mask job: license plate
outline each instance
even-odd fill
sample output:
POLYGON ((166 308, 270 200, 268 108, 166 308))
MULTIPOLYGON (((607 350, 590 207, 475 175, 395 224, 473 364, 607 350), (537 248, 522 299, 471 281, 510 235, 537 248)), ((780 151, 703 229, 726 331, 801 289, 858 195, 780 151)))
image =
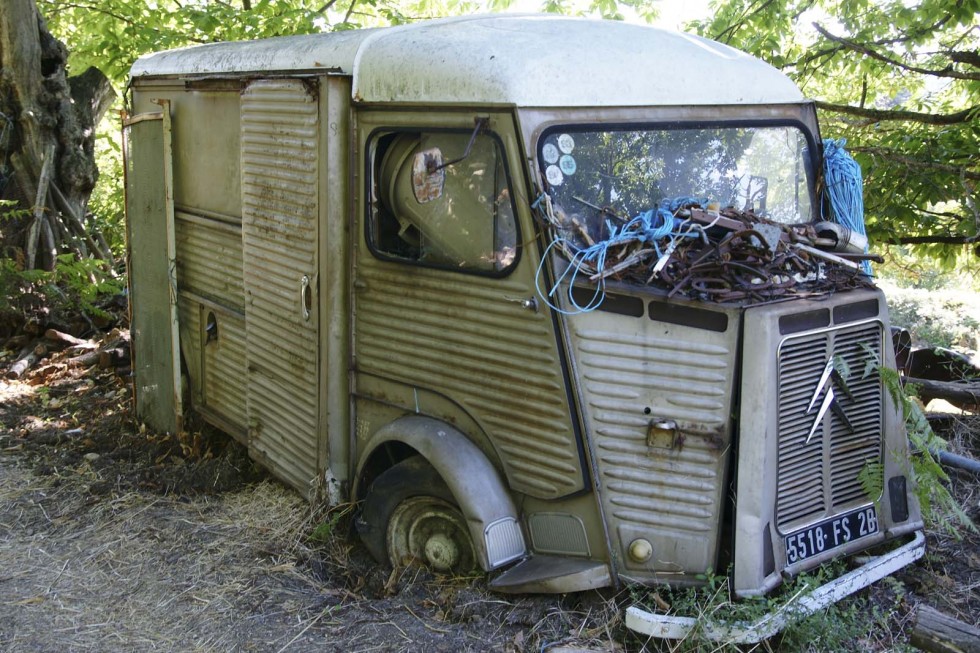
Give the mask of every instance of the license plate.
POLYGON ((793 564, 842 546, 852 541, 877 533, 879 529, 875 508, 870 506, 828 519, 784 537, 788 563, 793 564))

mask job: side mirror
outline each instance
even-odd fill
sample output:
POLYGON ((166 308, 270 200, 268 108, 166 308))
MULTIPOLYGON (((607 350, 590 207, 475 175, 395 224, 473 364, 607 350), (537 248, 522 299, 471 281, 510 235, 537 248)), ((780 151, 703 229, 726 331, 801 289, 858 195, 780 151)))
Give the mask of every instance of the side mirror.
POLYGON ((441 150, 437 148, 431 148, 415 154, 412 169, 412 179, 413 191, 415 198, 421 205, 440 198, 443 194, 445 183, 445 167, 441 150))

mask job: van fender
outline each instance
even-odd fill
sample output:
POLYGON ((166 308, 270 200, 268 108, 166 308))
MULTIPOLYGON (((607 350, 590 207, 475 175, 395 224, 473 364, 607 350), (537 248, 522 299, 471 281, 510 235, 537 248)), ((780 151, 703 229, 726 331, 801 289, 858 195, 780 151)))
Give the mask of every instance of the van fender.
POLYGON ((369 440, 358 463, 356 479, 360 479, 366 462, 377 448, 386 442, 400 442, 412 447, 434 467, 450 489, 467 523, 476 554, 482 568, 487 572, 525 556, 527 550, 515 505, 500 475, 480 449, 460 431, 444 422, 428 417, 414 415, 400 418, 379 429, 369 440))

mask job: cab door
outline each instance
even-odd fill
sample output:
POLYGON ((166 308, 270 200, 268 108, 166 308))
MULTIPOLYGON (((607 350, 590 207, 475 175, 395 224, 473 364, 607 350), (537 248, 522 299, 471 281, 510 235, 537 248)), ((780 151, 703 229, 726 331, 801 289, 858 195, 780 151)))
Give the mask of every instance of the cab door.
POLYGON ((581 448, 572 423, 553 319, 538 307, 534 282, 538 261, 534 241, 512 113, 430 112, 425 113, 361 112, 357 119, 358 168, 364 190, 356 212, 356 237, 353 291, 356 434, 359 454, 372 433, 396 416, 409 412, 429 415, 457 425, 472 438, 503 471, 512 490, 541 499, 556 499, 584 489, 581 448))

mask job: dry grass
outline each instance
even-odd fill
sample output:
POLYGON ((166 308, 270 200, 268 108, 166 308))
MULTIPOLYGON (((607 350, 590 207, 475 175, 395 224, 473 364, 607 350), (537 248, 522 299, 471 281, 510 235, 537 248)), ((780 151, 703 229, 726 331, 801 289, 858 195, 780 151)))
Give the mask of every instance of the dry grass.
POLYGON ((220 651, 235 650, 271 650, 302 633, 302 624, 321 613, 323 605, 338 603, 338 596, 304 574, 288 556, 290 540, 308 508, 299 498, 273 483, 263 483, 228 495, 187 500, 130 492, 92 501, 70 483, 42 479, 3 460, 4 482, 0 488, 0 561, 7 572, 2 578, 4 618, 0 619, 0 649, 25 651, 70 649, 79 651, 150 650, 220 651))
POLYGON ((85 454, 83 442, 50 437, 52 444, 38 447, 33 440, 56 429, 40 409, 41 398, 20 394, 16 429, 0 429, 0 651, 26 651, 536 651, 559 644, 590 646, 597 651, 619 650, 616 641, 622 634, 616 602, 596 594, 565 597, 506 597, 487 593, 484 577, 441 578, 415 566, 389 571, 375 565, 349 535, 350 506, 328 511, 316 510, 291 491, 271 480, 240 486, 226 492, 209 491, 210 483, 196 483, 194 493, 175 492, 171 481, 191 473, 212 474, 229 466, 217 459, 204 466, 169 454, 159 465, 157 455, 140 459, 155 469, 150 481, 127 457, 112 463, 113 453, 85 454))

